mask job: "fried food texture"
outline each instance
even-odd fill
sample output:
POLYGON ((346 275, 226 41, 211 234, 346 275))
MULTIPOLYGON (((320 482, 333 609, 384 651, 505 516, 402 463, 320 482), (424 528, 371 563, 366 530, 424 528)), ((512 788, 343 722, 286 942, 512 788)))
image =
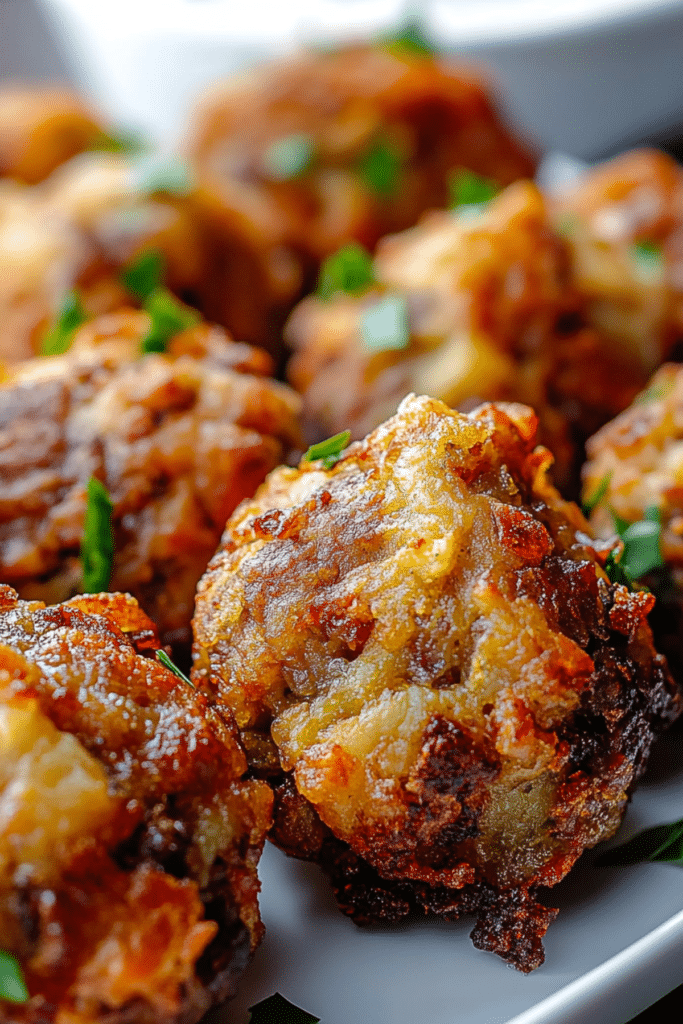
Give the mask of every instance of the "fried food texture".
POLYGON ((528 407, 484 405, 466 417, 433 400, 408 396, 393 417, 326 470, 320 461, 277 470, 228 523, 221 545, 197 591, 193 680, 232 707, 254 773, 270 777, 276 792, 274 840, 290 853, 320 862, 330 874, 340 906, 360 923, 398 919, 416 908, 445 916, 477 915, 473 941, 527 972, 543 962, 542 937, 556 912, 538 901, 538 888, 557 884, 585 849, 615 833, 631 789, 644 767, 654 735, 680 712, 681 700, 662 658, 653 648, 646 616, 654 598, 609 583, 577 507, 564 502, 547 480, 550 453, 535 446, 537 421, 528 407))
POLYGON ((132 593, 159 627, 164 644, 189 645, 195 586, 215 550, 228 515, 298 443, 298 398, 289 388, 266 377, 273 367, 267 353, 230 340, 221 329, 202 323, 172 338, 165 353, 141 354, 141 342, 151 325, 148 314, 126 310, 97 319, 80 330, 66 354, 24 362, 0 387, 0 490, 0 580, 15 587, 23 597, 57 604, 82 589, 80 553, 89 477, 96 476, 106 486, 112 500, 115 553, 111 589, 132 593))
POLYGON ((658 649, 665 652, 676 678, 683 679, 683 367, 667 364, 660 368, 630 408, 608 424, 589 440, 587 447, 588 459, 583 470, 584 500, 589 501, 600 492, 601 496, 591 516, 592 526, 597 535, 607 539, 614 536, 616 521, 628 525, 644 520, 649 515, 660 519, 658 540, 661 562, 645 579, 658 598, 652 617, 652 624, 658 649))
POLYGON ((293 304, 303 285, 312 283, 319 260, 353 238, 371 248, 382 235, 411 226, 423 211, 447 202, 449 172, 464 167, 504 185, 533 173, 534 161, 503 127, 483 86, 462 70, 437 60, 380 46, 354 46, 339 50, 304 54, 268 64, 243 78, 218 84, 206 93, 191 116, 188 149, 200 181, 201 202, 216 239, 226 238, 243 249, 237 281, 228 273, 209 282, 215 293, 207 299, 207 313, 247 340, 257 340, 268 310, 263 301, 270 297, 271 315, 293 304), (240 324, 227 321, 217 306, 226 302, 233 312, 241 301, 240 324), (258 287, 244 288, 244 275, 248 275, 258 287))
POLYGON ((315 296, 304 299, 294 311, 287 326, 287 339, 295 351, 287 370, 290 381, 303 395, 305 413, 316 439, 348 428, 359 439, 393 413, 406 392, 426 393, 464 411, 484 401, 523 401, 538 411, 542 441, 554 452, 557 483, 569 488, 581 462, 583 441, 610 417, 626 407, 655 367, 600 333, 587 315, 585 298, 575 284, 571 253, 563 237, 555 229, 547 202, 531 182, 517 182, 483 207, 428 213, 415 228, 381 240, 373 264, 376 283, 357 295, 339 293, 327 299, 315 296), (406 321, 403 335, 385 340, 374 332, 370 318, 386 302, 398 304, 406 321))
POLYGON ((270 820, 272 796, 264 782, 242 780, 247 766, 231 717, 158 662, 152 653, 161 646, 154 626, 130 596, 120 594, 79 597, 55 607, 20 601, 10 587, 0 586, 0 929, 3 949, 20 959, 31 998, 23 1007, 0 1003, 0 1020, 7 1024, 89 1024, 95 1021, 159 1024, 197 1021, 213 1003, 228 996, 263 932, 258 910, 256 866, 270 820))

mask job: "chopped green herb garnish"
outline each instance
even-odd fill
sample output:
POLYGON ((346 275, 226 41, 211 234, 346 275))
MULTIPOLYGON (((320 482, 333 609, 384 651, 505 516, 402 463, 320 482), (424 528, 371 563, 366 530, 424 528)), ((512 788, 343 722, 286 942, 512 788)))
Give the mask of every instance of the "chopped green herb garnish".
POLYGON ((0 1000, 17 1004, 28 1002, 29 995, 20 965, 14 956, 0 949, 0 1000))
POLYGON ((409 345, 410 332, 406 299, 398 295, 386 295, 363 311, 359 323, 359 330, 366 347, 374 351, 399 350, 404 349, 409 345))
POLYGON ((158 193, 181 196, 187 196, 194 188, 194 177, 187 163, 177 156, 154 153, 140 155, 135 161, 133 172, 133 185, 136 190, 151 195, 158 193))
POLYGON ((450 205, 452 209, 457 209, 463 206, 477 206, 487 203, 496 196, 499 191, 499 187, 493 180, 480 176, 465 168, 460 168, 451 172, 449 179, 450 205))
POLYGON ((331 469, 339 460, 342 452, 347 446, 350 440, 350 431, 346 430, 331 437, 310 447, 303 457, 303 461, 313 461, 322 460, 324 469, 331 469))
POLYGON ((177 677, 183 681, 193 689, 195 689, 194 685, 188 677, 177 667, 166 653, 166 652, 160 649, 156 651, 156 659, 177 677))
POLYGON ((642 240, 634 243, 634 249, 639 256, 660 258, 662 254, 661 246, 656 242, 649 240, 642 240))
POLYGON ((49 328, 43 337, 41 345, 41 355, 49 356, 62 354, 68 350, 78 329, 88 319, 79 294, 76 290, 71 290, 65 297, 60 308, 56 322, 49 328))
POLYGON ((164 275, 165 264, 163 254, 157 250, 151 249, 144 251, 121 272, 120 279, 127 291, 140 301, 144 302, 161 285, 164 275))
POLYGON ((430 39, 425 34, 423 26, 418 18, 409 18, 397 33, 387 37, 383 37, 380 41, 384 47, 399 56, 403 53, 426 57, 434 56, 437 52, 436 48, 430 39))
POLYGON ((648 277, 657 277, 661 275, 664 265, 664 261, 661 247, 655 242, 643 240, 633 244, 632 251, 639 269, 648 277))
POLYGON ((632 580, 638 580, 649 572, 664 565, 661 550, 661 512, 654 506, 646 509, 644 519, 627 526, 620 535, 624 543, 624 552, 622 558, 623 566, 626 573, 632 580))
POLYGON ((307 135, 303 133, 296 133, 274 141, 269 146, 262 156, 262 167, 269 178, 279 181, 285 181, 295 179, 305 173, 312 164, 315 154, 315 148, 313 140, 307 135))
POLYGON ((683 819, 674 822, 646 829, 625 843, 606 852, 596 859, 595 865, 602 866, 627 865, 645 861, 669 862, 683 866, 683 819))
POLYGON ((603 476, 592 495, 585 500, 582 506, 583 513, 588 519, 592 513, 602 502, 608 489, 611 480, 612 474, 608 473, 603 476))
POLYGON ((634 589, 633 582, 626 573, 621 562, 617 557, 617 552, 613 550, 607 557, 605 565, 605 572, 610 580, 614 584, 621 584, 631 591, 634 589))
POLYGON ((364 291, 375 282, 374 270, 371 256, 363 246, 354 241, 343 247, 323 261, 317 285, 317 294, 326 301, 339 291, 354 295, 364 291))
POLYGON ((83 573, 83 593, 96 593, 107 592, 110 585, 114 555, 114 539, 112 523, 113 506, 106 488, 98 479, 91 477, 87 485, 87 500, 81 549, 81 558, 83 573))
POLYGON ((117 153, 127 155, 137 155, 147 150, 147 144, 139 134, 123 129, 119 129, 111 131, 100 131, 93 140, 89 148, 94 151, 117 153))
POLYGON ((291 1003, 278 993, 271 996, 252 1006, 249 1010, 251 1015, 249 1024, 319 1024, 320 1019, 291 1003))
POLYGON ((402 161, 401 156, 395 146, 385 140, 379 139, 374 144, 361 158, 357 167, 359 175, 367 187, 381 197, 390 198, 397 193, 402 171, 402 161))
POLYGON ((169 341, 174 335, 199 323, 201 319, 197 313, 180 303, 166 287, 158 287, 149 295, 144 303, 144 308, 151 318, 150 328, 141 342, 141 354, 165 352, 169 341))

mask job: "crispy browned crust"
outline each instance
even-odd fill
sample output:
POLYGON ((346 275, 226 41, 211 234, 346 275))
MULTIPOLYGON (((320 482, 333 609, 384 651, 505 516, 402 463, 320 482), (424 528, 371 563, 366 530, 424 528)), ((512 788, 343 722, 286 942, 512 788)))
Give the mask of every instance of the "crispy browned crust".
POLYGON ((263 933, 258 911, 256 866, 270 820, 272 796, 264 783, 241 781, 247 765, 231 715, 164 668, 152 655, 160 644, 154 626, 131 597, 119 594, 79 597, 56 607, 19 601, 10 587, 0 587, 0 717, 3 745, 0 755, 0 923, 4 949, 20 958, 31 997, 26 1007, 0 1007, 0 1020, 14 1024, 160 1022, 195 1022, 215 1002, 233 993, 235 982, 263 933))
POLYGON ((539 904, 538 889, 559 882, 583 851, 617 830, 632 785, 643 770, 654 736, 679 713, 682 701, 662 657, 655 653, 646 617, 654 598, 609 585, 577 507, 564 503, 546 478, 550 455, 535 445, 537 421, 523 406, 484 406, 465 417, 430 399, 408 397, 396 416, 349 450, 332 469, 302 462, 298 470, 281 469, 230 519, 219 550, 198 588, 193 679, 233 708, 253 772, 272 779, 276 792, 274 839, 290 853, 319 861, 331 874, 341 907, 361 922, 395 919, 417 908, 451 917, 475 913, 474 941, 527 972, 542 962, 542 937, 555 912, 539 904))
POLYGON ((372 248, 381 235, 410 226, 424 210, 446 204, 449 171, 463 166, 504 184, 533 173, 534 161, 503 127, 485 90, 469 74, 446 63, 377 46, 356 46, 332 52, 316 52, 272 63, 244 78, 215 85, 200 101, 191 118, 189 148, 201 179, 200 203, 216 239, 241 251, 238 281, 231 282, 232 268, 208 281, 207 313, 249 340, 261 340, 269 318, 293 305, 303 281, 312 281, 319 260, 353 238, 372 248), (268 174, 267 153, 272 144, 301 133, 311 142, 316 158, 294 179, 280 182, 268 174), (365 184, 357 167, 378 141, 396 149, 401 165, 399 184, 391 195, 378 194, 365 184), (245 279, 261 287, 244 289, 245 279))
POLYGON ((43 180, 62 163, 92 146, 103 130, 95 114, 78 95, 63 87, 51 86, 41 88, 18 85, 5 86, 0 91, 0 176, 7 176, 28 184, 34 184, 43 180))
POLYGON ((291 390, 265 376, 273 367, 266 353, 231 341, 221 330, 204 324, 174 338, 166 354, 140 355, 140 343, 149 326, 148 315, 127 310, 97 320, 82 329, 66 355, 26 362, 0 388, 0 493, 0 580, 15 587, 23 597, 55 603, 81 590, 79 553, 85 508, 85 489, 90 475, 100 478, 112 496, 116 550, 111 588, 134 594, 159 627, 164 643, 189 644, 195 585, 216 547, 228 514, 260 483, 298 441, 298 398, 291 390))

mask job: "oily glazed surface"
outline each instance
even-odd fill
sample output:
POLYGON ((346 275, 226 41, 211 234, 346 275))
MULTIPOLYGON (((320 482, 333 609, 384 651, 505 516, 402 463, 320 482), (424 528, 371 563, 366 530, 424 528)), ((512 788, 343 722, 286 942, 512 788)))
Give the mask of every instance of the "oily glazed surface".
POLYGON ((25 1006, 1 1005, 0 1020, 14 1024, 84 1024, 91 1021, 162 1022, 198 1020, 212 1003, 230 994, 262 932, 258 910, 256 865, 270 820, 272 796, 264 783, 241 781, 247 765, 230 717, 155 660, 159 639, 153 626, 131 597, 121 594, 80 597, 54 607, 20 601, 9 587, 0 587, 0 929, 3 949, 20 959, 31 998, 25 1006))
POLYGON ((611 586, 585 536, 586 521, 546 482, 549 454, 535 446, 536 419, 526 406, 483 406, 467 418, 430 399, 408 396, 396 415, 326 471, 320 462, 278 471, 229 521, 221 546, 199 586, 195 621, 195 683, 219 694, 234 711, 253 771, 270 777, 276 789, 275 840, 289 852, 320 861, 331 874, 340 905, 360 922, 397 919, 416 907, 451 916, 477 914, 474 941, 527 971, 543 961, 541 938, 555 913, 537 902, 537 888, 557 883, 584 849, 614 833, 656 732, 678 712, 680 700, 662 658, 655 654, 646 620, 653 598, 611 586))
POLYGON ((201 325, 174 338, 165 354, 140 355, 140 344, 150 324, 147 314, 126 310, 97 320, 83 328, 65 355, 24 362, 0 387, 0 581, 14 586, 23 597, 55 603, 81 590, 80 549, 89 476, 98 477, 108 489, 114 506, 115 559, 110 588, 133 594, 158 625, 164 643, 188 644, 196 584, 218 543, 227 516, 297 444, 299 398, 285 386, 267 378, 272 362, 265 353, 231 341, 220 329, 201 325))

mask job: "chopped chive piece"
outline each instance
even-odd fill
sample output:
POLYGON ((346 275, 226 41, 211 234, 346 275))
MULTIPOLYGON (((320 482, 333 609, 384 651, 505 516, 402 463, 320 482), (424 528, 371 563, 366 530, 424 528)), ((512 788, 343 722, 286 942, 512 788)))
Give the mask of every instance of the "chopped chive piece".
POLYGON ((627 865, 645 861, 669 862, 683 866, 683 819, 674 822, 653 827, 644 830, 625 843, 610 850, 598 857, 595 862, 596 866, 606 866, 627 865))
POLYGON ((138 191, 151 195, 158 193, 164 193, 169 195, 184 196, 188 195, 194 188, 194 179, 191 171, 187 163, 177 156, 153 153, 142 155, 136 159, 133 171, 133 187, 138 191))
POLYGON ((457 209, 463 206, 475 206, 485 204, 495 197, 499 191, 499 187, 493 180, 480 176, 465 168, 460 168, 451 172, 449 176, 450 205, 451 209, 457 209))
POLYGON ((41 355, 48 356, 63 354, 68 350, 79 327, 86 322, 87 318, 78 290, 72 290, 65 297, 60 308, 56 322, 48 329, 43 337, 41 345, 41 355))
POLYGON ((144 251, 121 272, 120 279, 127 291, 143 303, 162 283, 165 268, 163 254, 157 250, 152 249, 144 251))
POLYGON ((195 689, 194 685, 188 677, 177 667, 166 653, 166 652, 160 649, 155 652, 157 660, 169 670, 177 677, 183 681, 193 689, 195 689))
POLYGON ((381 38, 380 42, 384 47, 400 56, 401 53, 407 53, 417 56, 429 57, 434 56, 437 52, 436 48, 432 42, 426 35, 421 21, 414 17, 408 19, 400 29, 393 36, 381 38))
POLYGON ((14 956, 0 949, 0 1000, 17 1004, 28 1002, 29 995, 20 965, 14 956))
POLYGON ((350 431, 346 430, 331 437, 310 447, 303 457, 303 461, 313 461, 322 460, 324 469, 331 469, 339 460, 342 452, 347 446, 350 440, 350 431))
POLYGON ((199 315, 181 303, 164 287, 157 287, 147 298, 144 303, 144 308, 151 318, 150 328, 141 342, 141 354, 165 352, 169 341, 174 335, 199 323, 200 319, 199 315))
POLYGON ((89 147, 90 151, 117 153, 127 155, 137 155, 147 150, 147 145, 141 136, 133 131, 128 131, 122 128, 110 131, 99 131, 89 147))
POLYGON ((354 241, 346 245, 325 259, 322 264, 317 287, 317 294, 325 300, 330 299, 336 292, 344 292, 354 295, 364 291, 375 282, 372 258, 363 246, 354 241))
POLYGON ((662 567, 664 563, 661 552, 661 514, 658 508, 652 506, 645 510, 645 519, 631 524, 623 531, 624 553, 622 559, 624 570, 631 579, 639 579, 654 569, 662 567))
POLYGON ((313 161, 315 153, 314 141, 304 133, 294 133, 271 143, 264 153, 262 159, 262 165, 267 177, 277 181, 285 181, 294 179, 305 173, 313 161))
POLYGON ((249 1024, 319 1024, 320 1019, 291 1003, 278 993, 275 994, 250 1007, 249 1012, 251 1016, 249 1024))
POLYGON ((112 524, 113 505, 106 488, 98 479, 91 477, 87 485, 87 500, 81 549, 81 558, 83 573, 83 593, 99 593, 109 591, 114 555, 114 538, 112 524))
POLYGON ((359 322, 359 329, 366 347, 372 351, 403 350, 409 345, 410 337, 407 304, 404 297, 396 295, 387 295, 368 307, 363 313, 359 322))
POLYGON ((593 512, 602 502, 608 489, 612 475, 611 473, 607 473, 601 479, 592 495, 584 501, 582 508, 584 514, 588 519, 593 512))
POLYGON ((613 549, 607 557, 605 565, 605 572, 610 580, 614 584, 620 584, 626 587, 630 591, 634 591, 633 582, 625 571, 621 561, 617 559, 617 554, 613 549))
POLYGON ((396 194, 401 176, 402 164, 401 158, 396 148, 385 140, 379 139, 374 144, 361 158, 358 164, 358 172, 365 185, 379 196, 389 198, 396 194))

